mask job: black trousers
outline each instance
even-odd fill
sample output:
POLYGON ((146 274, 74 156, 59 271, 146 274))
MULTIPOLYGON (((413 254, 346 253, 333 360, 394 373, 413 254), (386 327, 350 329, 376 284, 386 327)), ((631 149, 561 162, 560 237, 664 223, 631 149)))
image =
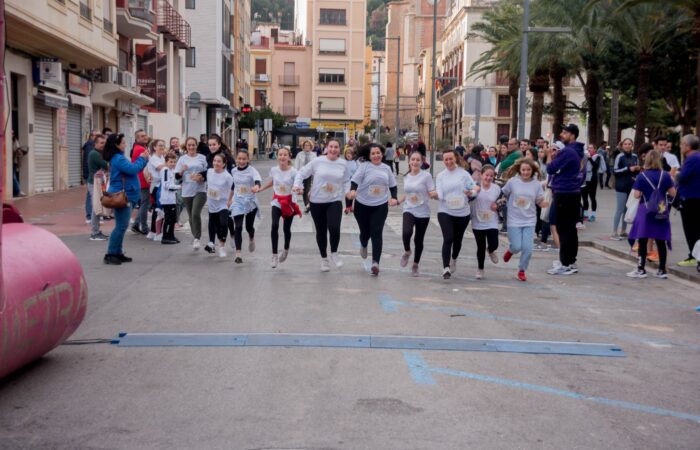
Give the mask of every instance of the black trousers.
POLYGON ((486 249, 488 248, 489 253, 492 253, 497 250, 499 243, 499 229, 492 229, 480 230, 472 229, 475 238, 477 247, 477 253, 478 269, 483 270, 485 261, 486 249))
POLYGON ((579 219, 579 215, 581 206, 580 193, 555 193, 553 199, 556 210, 556 228, 559 235, 560 243, 560 251, 559 253, 561 265, 568 266, 576 262, 578 250, 578 238, 576 224, 579 219))
POLYGON ((380 261, 383 245, 383 230, 388 214, 388 202, 377 206, 367 206, 355 200, 355 206, 353 211, 360 230, 360 242, 362 247, 366 247, 371 239, 372 247, 372 261, 377 263, 380 261))
POLYGON ((254 223, 258 209, 256 208, 244 215, 243 214, 235 216, 230 220, 228 222, 229 230, 233 237, 236 250, 242 250, 242 234, 245 221, 245 228, 251 240, 254 239, 255 232, 254 223))
POLYGON ((170 204, 168 205, 161 205, 164 211, 163 234, 163 240, 175 240, 174 230, 177 219, 177 204, 170 204))
POLYGON ((316 231, 316 240, 322 258, 327 258, 328 235, 330 235, 330 245, 332 253, 336 253, 339 245, 343 205, 342 201, 335 201, 328 203, 311 203, 310 210, 316 231))
POLYGON ((224 210, 209 213, 208 229, 209 235, 209 242, 216 243, 217 237, 222 243, 226 241, 228 231, 227 227, 230 214, 229 210, 225 209, 224 210))
POLYGON ((309 177, 304 180, 303 181, 303 194, 302 196, 304 205, 308 208, 310 204, 309 196, 312 183, 312 178, 314 177, 309 177))
POLYGON ((700 238, 700 198, 694 199, 685 199, 682 204, 681 215, 682 223, 685 236, 689 249, 689 253, 688 257, 692 258, 691 254, 695 244, 700 238))
POLYGON ((424 238, 431 218, 417 218, 412 214, 404 211, 403 216, 402 238, 403 240, 404 250, 408 253, 411 249, 410 241, 415 227, 415 232, 414 245, 415 249, 414 258, 414 263, 419 265, 424 246, 424 238))
POLYGON ((294 216, 282 218, 282 213, 280 208, 276 206, 272 206, 271 211, 271 217, 272 221, 271 226, 271 237, 272 251, 273 255, 278 253, 279 231, 279 225, 281 218, 283 222, 284 246, 284 250, 289 250, 291 239, 291 229, 294 216))
POLYGON ((462 245, 462 241, 470 219, 469 215, 462 217, 452 216, 446 213, 439 212, 437 217, 440 225, 443 237, 442 256, 443 267, 449 267, 451 259, 457 259, 461 250, 462 245))
POLYGON ((587 182, 585 186, 582 190, 582 197, 583 207, 584 211, 587 211, 589 207, 589 197, 592 211, 596 212, 597 208, 597 204, 596 197, 598 183, 594 180, 590 180, 592 181, 587 182))
MULTIPOLYGON (((649 239, 647 238, 638 238, 638 257, 639 255, 638 264, 638 269, 645 270, 645 266, 647 257, 647 246, 649 239)), ((666 241, 655 239, 659 256, 659 269, 662 271, 666 271, 667 254, 667 250, 666 241)))

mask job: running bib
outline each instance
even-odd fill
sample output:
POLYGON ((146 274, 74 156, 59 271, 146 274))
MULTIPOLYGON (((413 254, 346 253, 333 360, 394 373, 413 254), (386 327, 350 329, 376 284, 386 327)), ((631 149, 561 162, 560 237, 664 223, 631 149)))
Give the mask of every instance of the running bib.
POLYGON ((408 195, 407 193, 406 201, 410 208, 411 207, 417 207, 423 204, 424 200, 422 194, 418 193, 409 193, 408 195))
POLYGON ((381 197, 385 195, 386 191, 386 187, 381 185, 370 185, 369 188, 369 195, 372 197, 381 197))
POLYGON ((464 208, 465 204, 465 199, 464 195, 459 195, 455 196, 451 196, 446 199, 447 208, 451 210, 455 210, 464 208))
POLYGON ((324 186, 323 190, 329 194, 336 196, 340 189, 340 186, 332 183, 326 183, 324 186))
POLYGON ((519 208, 525 210, 529 209, 531 206, 531 199, 527 197, 522 196, 518 196, 515 200, 515 205, 519 208))
POLYGON ((491 221, 494 216, 494 212, 492 211, 478 211, 477 215, 480 221, 483 222, 487 222, 491 221))
POLYGON ((251 190, 249 186, 248 186, 242 185, 244 186, 238 186, 236 189, 237 194, 240 195, 245 195, 251 193, 251 190))
POLYGON ((207 195, 208 197, 214 200, 219 200, 219 191, 215 189, 210 188, 209 190, 208 188, 207 195))
POLYGON ((278 195, 288 195, 292 192, 291 191, 287 185, 283 184, 278 184, 280 185, 274 185, 274 192, 278 195))

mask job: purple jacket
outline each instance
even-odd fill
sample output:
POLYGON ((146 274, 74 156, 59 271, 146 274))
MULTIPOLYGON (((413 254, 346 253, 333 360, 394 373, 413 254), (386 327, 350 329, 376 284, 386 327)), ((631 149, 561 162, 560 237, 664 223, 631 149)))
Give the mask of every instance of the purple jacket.
POLYGON ((579 142, 575 142, 566 145, 557 155, 547 167, 547 173, 552 177, 551 188, 554 193, 579 193, 583 182, 585 170, 585 166, 582 162, 584 155, 584 144, 579 142))

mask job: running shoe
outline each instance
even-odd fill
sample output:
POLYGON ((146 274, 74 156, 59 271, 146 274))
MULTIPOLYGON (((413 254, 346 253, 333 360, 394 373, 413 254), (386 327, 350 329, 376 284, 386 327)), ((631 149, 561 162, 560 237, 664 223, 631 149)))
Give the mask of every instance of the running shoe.
POLYGON ((626 231, 622 231, 620 234, 621 239, 622 238, 626 238, 628 237, 628 233, 626 231))
POLYGON ((89 219, 86 219, 85 223, 89 225, 91 224, 91 219, 87 218, 89 219))
POLYGON ((327 258, 322 258, 321 263, 321 272, 329 272, 330 270, 329 262, 327 258))
POLYGON ((164 245, 169 245, 178 244, 179 242, 175 240, 171 239, 163 239, 159 242, 164 245))
POLYGON ((518 273, 517 277, 520 281, 525 282, 527 281, 527 278, 525 272, 522 270, 521 269, 518 273))
POLYGON ((226 252, 225 245, 220 245, 218 248, 218 255, 220 258, 224 258, 227 256, 226 252))
POLYGON ((285 262, 288 256, 288 252, 290 252, 286 249, 282 251, 279 256, 279 263, 281 263, 285 262))
POLYGON ((570 275, 576 273, 575 269, 573 269, 569 266, 565 266, 561 265, 557 267, 553 267, 546 272, 551 275, 570 275))
POLYGON ((278 255, 272 255, 271 266, 273 269, 277 267, 278 265, 279 260, 278 255))
POLYGON ((336 268, 340 269, 344 264, 342 260, 340 258, 337 252, 335 253, 331 253, 330 258, 331 262, 332 261, 336 268))
POLYGON ((610 236, 611 241, 612 240, 617 241, 622 241, 623 239, 624 238, 619 235, 620 234, 614 233, 610 236))
POLYGON ((249 244, 249 252, 253 253, 254 252, 256 247, 255 242, 253 239, 250 239, 249 244))
POLYGON ((445 279, 446 280, 451 278, 451 274, 450 269, 449 267, 445 267, 443 270, 443 279, 445 279))
POLYGON ((477 270, 475 277, 478 280, 482 280, 483 278, 483 270, 477 270))
POLYGON ((596 216, 597 215, 593 214, 589 217, 589 222, 595 222, 596 220, 596 216))
POLYGON ((368 251, 367 247, 361 247, 360 250, 360 255, 362 259, 366 259, 368 255, 368 251))
POLYGON ((379 272, 380 272, 379 265, 377 262, 372 262, 371 269, 371 274, 374 276, 378 276, 379 272))
POLYGON ((111 265, 121 265, 122 263, 116 255, 112 255, 108 254, 106 255, 105 255, 103 260, 104 264, 111 265))
POLYGON ((490 254, 489 252, 489 257, 493 264, 498 264, 499 260, 498 256, 496 252, 491 252, 490 254))
POLYGON ((157 242, 158 242, 162 241, 163 237, 162 232, 161 234, 157 234, 154 238, 153 240, 157 242))
POLYGON ((108 240, 108 236, 105 235, 101 232, 97 232, 99 233, 93 234, 90 237, 91 242, 92 241, 104 241, 108 240))
POLYGON ((636 270, 627 273, 626 275, 627 277, 640 279, 647 278, 647 274, 645 270, 638 269, 634 269, 636 270))
POLYGON ((237 256, 234 260, 235 263, 238 264, 242 264, 243 262, 242 258, 239 256, 237 256))
POLYGON ((659 270, 653 275, 657 278, 664 279, 668 279, 668 276, 667 272, 662 270, 659 270))
POLYGON ((133 258, 129 257, 128 257, 124 254, 119 254, 115 256, 119 259, 120 262, 125 263, 129 263, 133 261, 133 258))
POLYGON ((504 253, 503 257, 503 261, 506 263, 508 263, 512 257, 513 255, 511 251, 509 250, 508 250, 504 253))
POLYGON ((208 253, 212 254, 215 253, 215 248, 213 243, 211 242, 209 242, 204 248, 204 250, 208 253))
POLYGON ((534 250, 537 251, 548 251, 549 247, 548 244, 542 243, 540 242, 534 246, 534 250))
POLYGON ((419 265, 415 263, 414 263, 411 270, 411 275, 414 277, 418 277, 419 275, 419 265))
POLYGON ((582 230, 587 228, 586 227, 582 222, 578 222, 576 225, 576 229, 578 230, 582 230))
POLYGON ((694 258, 688 258, 684 260, 677 263, 678 266, 683 267, 692 267, 697 265, 698 261, 694 258))
POLYGON ((192 246, 194 251, 196 251, 200 249, 200 240, 198 239, 194 239, 193 242, 192 246))
POLYGON ((131 231, 136 234, 141 234, 141 230, 140 229, 137 225, 133 225, 131 228, 131 231))
POLYGON ((576 263, 572 263, 569 267, 569 269, 571 272, 572 273, 578 273, 578 268, 576 263))
POLYGON ((152 232, 149 232, 146 237, 146 239, 150 240, 154 240, 156 233, 152 232))
POLYGON ((451 259, 449 268, 451 273, 456 273, 456 264, 457 260, 455 259, 451 259))
POLYGON ((402 267, 406 267, 410 256, 411 256, 411 252, 409 251, 403 254, 400 261, 400 266, 402 267))

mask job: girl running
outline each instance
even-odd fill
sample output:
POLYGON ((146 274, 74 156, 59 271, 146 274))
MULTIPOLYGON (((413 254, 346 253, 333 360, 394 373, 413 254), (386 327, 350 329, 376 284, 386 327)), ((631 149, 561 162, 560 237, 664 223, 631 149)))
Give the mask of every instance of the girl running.
POLYGON ((207 196, 206 183, 199 177, 199 173, 206 171, 208 164, 205 156, 197 152, 198 141, 192 137, 188 137, 185 142, 186 154, 180 157, 175 168, 175 178, 182 181, 182 196, 185 206, 190 224, 190 228, 194 239, 192 245, 194 251, 199 250, 202 231, 201 214, 203 208, 207 200, 207 196))
POLYGON ((414 240, 415 252, 411 275, 415 277, 419 276, 419 265, 423 249, 423 243, 430 219, 430 213, 429 198, 437 199, 437 194, 432 177, 428 172, 421 170, 423 162, 423 156, 416 149, 409 155, 409 171, 404 178, 404 194, 399 202, 404 204, 402 236, 405 253, 401 257, 400 266, 405 268, 411 255, 411 248, 410 241, 415 228, 415 236, 414 240))
POLYGON ((165 158, 166 149, 164 141, 160 139, 154 139, 151 144, 151 157, 148 162, 147 169, 150 175, 150 193, 154 200, 152 203, 153 207, 151 221, 150 231, 147 236, 147 240, 162 241, 162 228, 164 215, 160 199, 160 193, 161 171, 166 167, 165 158))
POLYGON ((476 279, 480 281, 483 277, 484 263, 487 248, 491 260, 494 264, 498 264, 498 257, 496 251, 498 247, 499 241, 498 217, 497 212, 498 208, 497 201, 501 193, 500 187, 494 183, 495 175, 495 168, 487 164, 482 168, 481 183, 481 188, 475 200, 472 205, 473 211, 472 230, 476 241, 478 269, 476 273, 476 279))
POLYGON ((455 151, 451 149, 443 151, 443 162, 446 168, 437 177, 436 182, 438 198, 440 202, 438 218, 443 237, 442 253, 443 271, 443 279, 449 279, 456 270, 456 261, 461 250, 463 237, 470 219, 470 207, 468 202, 469 198, 479 192, 479 188, 466 170, 459 166, 459 157, 455 151))
POLYGON ((549 206, 544 199, 544 192, 541 185, 536 179, 539 168, 535 162, 528 158, 520 158, 508 171, 509 179, 502 191, 508 200, 507 215, 509 246, 502 259, 507 263, 513 255, 522 252, 519 265, 518 279, 523 282, 527 281, 526 272, 532 253, 535 228, 537 217, 536 206, 544 207, 549 206))
POLYGON ((271 215, 272 219, 271 232, 272 256, 271 268, 276 268, 278 263, 282 263, 287 259, 289 251, 291 239, 291 229, 294 216, 298 214, 301 218, 301 211, 298 205, 293 201, 292 190, 297 171, 291 165, 291 153, 288 147, 281 147, 277 152, 278 167, 273 167, 270 171, 269 180, 261 187, 260 192, 272 187, 274 192, 271 204, 271 215), (281 254, 278 255, 279 227, 280 218, 283 220, 284 248, 281 254))
POLYGON ((235 263, 240 265, 243 261, 241 257, 243 224, 245 220, 245 228, 249 236, 249 244, 248 248, 251 253, 255 251, 255 230, 254 226, 255 218, 260 216, 259 207, 256 195, 260 189, 262 180, 258 171, 249 164, 249 156, 247 150, 242 149, 237 152, 236 159, 237 166, 230 171, 233 178, 233 186, 229 196, 229 202, 232 221, 229 221, 229 227, 233 240, 233 246, 236 252, 235 263))
POLYGON ((350 173, 345 160, 340 158, 340 144, 338 140, 332 138, 328 144, 328 150, 327 155, 318 157, 303 167, 297 173, 294 184, 294 191, 299 194, 304 193, 303 181, 313 175, 313 179, 310 189, 309 197, 310 201, 310 210, 316 230, 316 240, 321 256, 321 272, 328 272, 330 268, 327 252, 328 236, 330 234, 331 260, 338 269, 344 265, 337 254, 340 238, 340 232, 343 207, 342 199, 350 189, 350 173))
POLYGON ((205 246, 205 250, 209 253, 215 253, 215 244, 217 237, 219 244, 218 254, 222 258, 226 257, 225 242, 226 242, 229 213, 227 206, 227 199, 233 184, 233 177, 225 170, 226 164, 226 157, 222 154, 217 154, 212 159, 213 168, 207 170, 204 174, 207 184, 207 200, 209 215, 208 232, 209 230, 209 243, 205 246))
POLYGON ((348 199, 355 199, 354 214, 360 230, 361 257, 366 260, 368 241, 372 240, 372 256, 371 275, 379 275, 379 265, 383 244, 383 230, 388 214, 388 206, 397 206, 397 182, 392 167, 382 162, 386 151, 381 145, 375 143, 364 146, 359 152, 368 161, 359 165, 351 180, 351 190, 348 195, 348 199))
MULTIPOLYGON (((344 150, 344 157, 346 161, 350 174, 351 179, 358 167, 358 163, 355 159, 355 152, 352 146, 347 145, 344 150)), ((345 202, 346 206, 344 212, 346 215, 353 212, 353 200, 346 198, 345 202)))

